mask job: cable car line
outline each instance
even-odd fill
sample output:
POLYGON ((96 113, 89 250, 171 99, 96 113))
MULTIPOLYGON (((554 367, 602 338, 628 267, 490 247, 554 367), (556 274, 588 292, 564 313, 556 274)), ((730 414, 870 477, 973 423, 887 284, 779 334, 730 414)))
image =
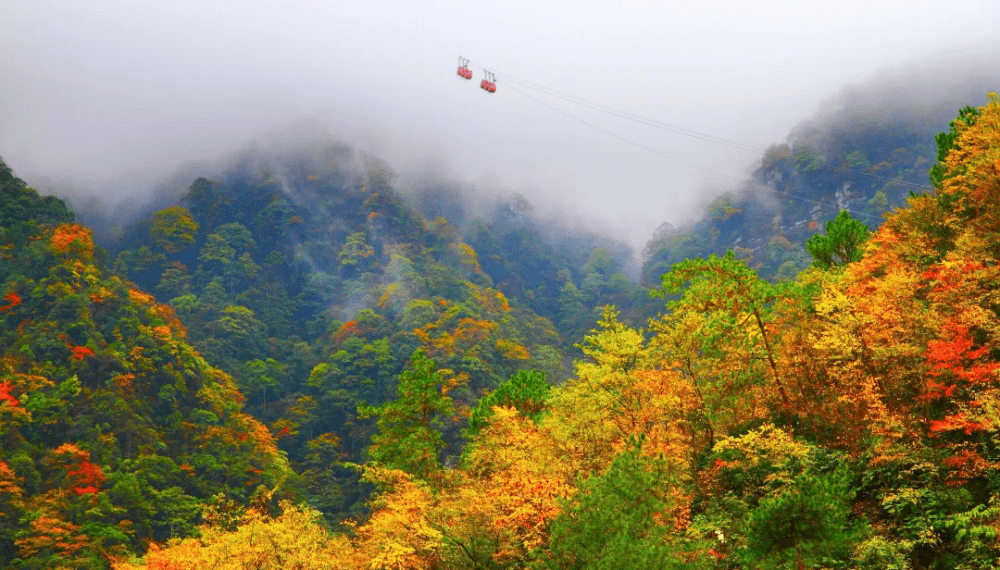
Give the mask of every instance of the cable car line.
POLYGON ((710 173, 719 174, 716 172, 703 166, 667 154, 622 136, 586 121, 576 116, 555 107, 546 102, 531 95, 513 86, 507 86, 511 89, 543 105, 556 112, 568 117, 589 127, 627 143, 662 157, 664 157, 689 166, 706 171, 710 173))
MULTIPOLYGON (((719 137, 654 119, 591 101, 572 95, 502 72, 487 72, 494 77, 496 73, 509 81, 519 84, 523 87, 585 107, 652 127, 697 139, 753 153, 766 153, 768 149, 719 137)), ((887 177, 847 167, 824 165, 817 168, 839 172, 848 172, 874 179, 897 184, 904 186, 926 190, 933 190, 932 186, 887 177)))
POLYGON ((497 72, 501 77, 519 84, 523 87, 540 91, 547 95, 559 98, 586 107, 653 127, 683 135, 721 144, 749 152, 763 152, 767 150, 755 146, 726 139, 709 134, 682 127, 591 101, 556 90, 503 72, 497 72))
MULTIPOLYGON (((782 193, 766 185, 756 182, 751 179, 741 179, 698 164, 681 159, 637 142, 593 124, 572 114, 557 108, 509 84, 509 88, 534 101, 545 106, 551 110, 570 118, 602 133, 663 158, 669 159, 718 176, 724 177, 739 183, 746 183, 754 187, 777 195, 790 197, 801 201, 827 207, 830 204, 789 193, 782 193)), ((853 215, 867 218, 871 220, 881 220, 877 217, 863 212, 859 212, 846 208, 842 208, 853 215)))
POLYGON ((514 79, 515 83, 523 83, 531 85, 527 88, 537 90, 551 96, 565 100, 569 102, 640 123, 645 125, 690 137, 727 146, 741 150, 757 153, 767 151, 764 149, 688 129, 618 109, 595 103, 527 82, 514 79))
MULTIPOLYGON (((515 82, 530 84, 534 89, 555 97, 616 116, 679 134, 750 152, 761 153, 766 153, 768 149, 725 139, 659 121, 589 101, 529 82, 514 78, 515 82)), ((818 168, 843 172, 849 172, 867 177, 917 188, 933 190, 931 186, 883 176, 851 168, 826 165, 818 168)), ((505 75, 509 79, 513 79, 509 76, 505 75)))

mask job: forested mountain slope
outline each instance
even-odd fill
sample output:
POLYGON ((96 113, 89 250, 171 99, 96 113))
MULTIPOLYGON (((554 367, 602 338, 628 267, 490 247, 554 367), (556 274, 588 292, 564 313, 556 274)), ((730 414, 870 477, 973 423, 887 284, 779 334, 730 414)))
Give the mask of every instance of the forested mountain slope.
POLYGON ((604 305, 609 303, 621 307, 627 314, 630 322, 641 323, 648 316, 642 312, 648 308, 648 290, 634 284, 638 271, 632 247, 561 218, 539 214, 525 197, 517 194, 474 206, 462 190, 442 184, 419 189, 413 192, 411 199, 428 220, 443 217, 460 228, 463 240, 477 251, 482 269, 506 295, 521 302, 553 323, 564 339, 564 347, 574 355, 580 354, 571 348, 596 322, 604 305))
POLYGON ((0 402, 0 566, 19 568, 104 568, 108 554, 142 551, 149 541, 189 535, 201 519, 202 510, 218 497, 246 505, 254 495, 264 505, 282 496, 295 497, 298 482, 267 428, 242 411, 242 397, 229 376, 206 363, 187 343, 184 329, 170 308, 104 270, 88 229, 73 223, 73 216, 59 199, 40 197, 0 161, 0 402))
MULTIPOLYGON (((358 417, 358 405, 379 405, 393 398, 399 374, 418 348, 449 374, 449 391, 460 411, 474 405, 480 396, 520 369, 538 368, 554 383, 568 376, 568 348, 595 322, 600 305, 618 299, 627 304, 637 290, 622 271, 630 252, 608 240, 584 233, 573 245, 540 231, 541 224, 501 203, 487 218, 469 215, 460 199, 432 201, 436 210, 411 206, 392 185, 392 173, 376 160, 359 157, 348 146, 326 145, 306 152, 248 151, 218 180, 197 179, 177 203, 132 226, 112 248, 115 271, 170 305, 187 328, 189 340, 204 358, 233 376, 253 414, 267 423, 306 481, 314 504, 332 517, 361 509, 367 496, 353 471, 341 467, 342 460, 363 461, 375 424, 358 417), (620 248, 614 255, 600 245, 620 248)), ((446 425, 444 454, 454 456, 461 450, 462 415, 446 425)))
POLYGON ((149 567, 197 568, 227 560, 239 567, 469 569, 736 568, 924 569, 989 568, 1000 563, 1000 462, 1000 308, 1000 97, 991 93, 985 107, 963 109, 949 131, 937 139, 941 159, 934 171, 935 191, 913 196, 870 236, 855 231, 848 216, 835 220, 813 267, 788 282, 770 283, 734 254, 676 263, 660 280, 666 312, 650 322, 648 333, 623 325, 610 307, 586 339, 573 378, 554 388, 532 373, 516 374, 474 410, 469 444, 455 467, 395 452, 417 441, 434 442, 451 412, 447 374, 419 356, 400 380, 395 400, 368 412, 377 417, 379 430, 364 477, 379 487, 370 516, 343 533, 327 535, 310 511, 286 504, 280 518, 248 510, 235 530, 207 525, 203 539, 178 541, 145 557, 149 567), (272 538, 264 546, 250 550, 254 528, 272 538), (442 421, 415 422, 421 411, 442 421))
MULTIPOLYGON (((930 190, 926 173, 939 158, 933 137, 954 117, 954 108, 966 100, 945 88, 946 94, 916 90, 912 93, 891 85, 859 85, 840 94, 814 117, 795 128, 783 143, 769 147, 762 155, 760 164, 746 183, 711 203, 702 221, 680 228, 663 226, 645 248, 642 283, 654 284, 673 264, 690 257, 703 257, 713 253, 720 255, 731 249, 770 279, 789 279, 811 262, 803 244, 844 209, 871 228, 881 225, 883 214, 904 205, 911 192, 919 194, 930 190)), ((982 92, 961 84, 948 86, 954 91, 977 96, 982 92)))

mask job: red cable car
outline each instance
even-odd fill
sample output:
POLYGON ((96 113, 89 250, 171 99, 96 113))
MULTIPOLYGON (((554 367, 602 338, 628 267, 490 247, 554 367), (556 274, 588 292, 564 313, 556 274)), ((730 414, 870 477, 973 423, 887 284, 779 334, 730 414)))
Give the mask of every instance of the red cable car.
POLYGON ((469 60, 461 57, 459 59, 459 66, 457 71, 457 75, 467 80, 472 78, 472 71, 468 67, 469 60))
POLYGON ((496 93, 495 75, 487 70, 484 70, 485 77, 481 83, 481 88, 491 93, 496 93))

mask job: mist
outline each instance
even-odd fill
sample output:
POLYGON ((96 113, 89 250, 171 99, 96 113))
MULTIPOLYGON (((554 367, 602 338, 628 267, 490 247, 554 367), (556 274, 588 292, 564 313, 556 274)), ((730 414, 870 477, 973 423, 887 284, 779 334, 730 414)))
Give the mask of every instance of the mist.
POLYGON ((336 3, 314 1, 212 2, 105 1, 84 3, 7 0, 0 31, 0 155, 29 185, 82 203, 95 198, 111 205, 140 203, 207 174, 254 141, 316 136, 347 144, 390 164, 404 189, 448 181, 483 194, 519 193, 545 214, 558 214, 612 234, 639 249, 660 224, 690 222, 714 196, 734 187, 760 162, 760 149, 784 140, 797 124, 817 113, 830 117, 844 101, 867 100, 873 114, 919 106, 955 108, 984 99, 979 86, 999 86, 1000 6, 987 0, 951 2, 847 2, 818 6, 800 2, 687 4, 629 2, 614 8, 598 2, 406 2, 336 3), (614 117, 572 100, 606 106, 734 143, 722 144, 614 117), (497 93, 487 93, 477 87, 485 68, 497 73, 497 93), (455 72, 459 55, 471 59, 472 81, 462 80, 455 72))

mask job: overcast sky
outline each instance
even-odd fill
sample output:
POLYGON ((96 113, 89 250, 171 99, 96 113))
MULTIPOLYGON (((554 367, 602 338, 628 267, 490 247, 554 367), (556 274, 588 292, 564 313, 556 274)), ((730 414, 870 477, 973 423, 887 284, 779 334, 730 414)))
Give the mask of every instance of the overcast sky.
POLYGON ((739 179, 760 155, 621 120, 543 93, 539 87, 758 148, 783 140, 790 129, 844 87, 912 62, 970 57, 999 68, 1000 3, 990 0, 786 2, 613 2, 524 0, 423 2, 417 1, 212 0, 128 1, 0 0, 0 155, 28 182, 45 188, 71 180, 114 201, 123 194, 147 190, 188 162, 237 150, 254 137, 295 121, 316 120, 339 139, 385 157, 408 180, 429 172, 487 188, 522 192, 544 209, 562 206, 586 218, 623 229, 625 238, 640 245, 659 223, 689 217, 711 191, 739 179), (489 94, 478 88, 485 67, 497 72, 497 93, 489 94), (455 75, 459 55, 472 60, 473 81, 455 75))

